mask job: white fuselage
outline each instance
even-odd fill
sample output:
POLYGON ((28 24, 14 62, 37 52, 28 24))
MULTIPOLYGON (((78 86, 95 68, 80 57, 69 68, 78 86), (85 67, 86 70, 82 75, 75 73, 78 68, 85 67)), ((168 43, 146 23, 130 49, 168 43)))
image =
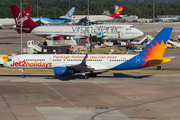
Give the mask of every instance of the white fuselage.
MULTIPOLYGON (((50 54, 42 55, 34 54, 30 55, 26 54, 28 55, 17 55, 10 58, 3 66, 5 67, 21 69, 40 69, 44 68, 48 69, 52 69, 55 67, 67 67, 69 66, 81 64, 82 60, 84 59, 85 55, 79 54, 73 54, 75 55, 69 54, 50 54)), ((121 64, 129 60, 136 55, 120 55, 114 54, 116 55, 97 54, 89 54, 88 57, 86 64, 89 67, 94 69, 95 70, 106 70, 111 69, 116 66, 121 64)))
MULTIPOLYGON (((112 18, 106 15, 89 15, 89 22, 105 22, 113 19, 115 18, 112 18)), ((72 18, 74 20, 79 20, 85 18, 86 16, 88 20, 88 15, 73 15, 72 18)))
POLYGON ((0 19, 0 26, 11 26, 15 25, 15 22, 13 18, 2 18, 4 19, 0 19))
MULTIPOLYGON (((97 34, 97 32, 102 32, 106 31, 107 34, 103 36, 102 37, 103 40, 128 40, 137 38, 143 35, 144 33, 136 28, 132 25, 125 25, 119 24, 121 25, 115 24, 102 24, 98 25, 93 25, 89 26, 89 31, 92 36, 96 36, 97 34)), ((35 28, 31 31, 32 34, 40 36, 48 36, 52 35, 57 36, 79 36, 86 37, 88 32, 88 26, 39 26, 35 28)))

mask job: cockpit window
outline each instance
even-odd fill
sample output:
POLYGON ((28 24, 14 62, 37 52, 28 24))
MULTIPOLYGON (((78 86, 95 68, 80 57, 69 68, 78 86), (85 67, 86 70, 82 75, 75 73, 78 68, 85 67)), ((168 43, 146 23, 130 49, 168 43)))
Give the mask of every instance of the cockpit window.
POLYGON ((130 26, 130 28, 136 28, 134 26, 130 26))
POLYGON ((13 60, 12 59, 8 59, 9 62, 13 60))

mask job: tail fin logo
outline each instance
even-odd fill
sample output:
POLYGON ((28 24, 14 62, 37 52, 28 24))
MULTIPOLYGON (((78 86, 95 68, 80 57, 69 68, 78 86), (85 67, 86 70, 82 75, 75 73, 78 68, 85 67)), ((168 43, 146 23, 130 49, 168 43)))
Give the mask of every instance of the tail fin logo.
POLYGON ((70 16, 68 12, 68 15, 70 17, 72 17, 73 13, 73 11, 71 15, 70 16))
POLYGON ((28 16, 31 14, 27 13, 25 14, 28 16))
POLYGON ((120 14, 120 12, 124 9, 121 7, 119 8, 114 12, 118 15, 120 14))
POLYGON ((147 52, 149 53, 145 52, 144 53, 146 57, 147 58, 144 58, 140 59, 146 62, 141 65, 145 66, 147 61, 154 59, 158 57, 162 57, 167 44, 167 41, 165 44, 163 40, 161 40, 161 44, 159 44, 156 40, 156 45, 153 45, 151 42, 151 47, 153 48, 145 48, 149 51, 147 52))
POLYGON ((24 21, 28 20, 28 17, 26 16, 22 17, 22 16, 20 12, 18 16, 15 20, 16 24, 16 25, 20 26, 22 24, 22 25, 23 27, 23 23, 24 21), (21 20, 21 16, 22 18, 22 20, 21 20), (23 22, 22 23, 21 22, 21 21, 23 22))

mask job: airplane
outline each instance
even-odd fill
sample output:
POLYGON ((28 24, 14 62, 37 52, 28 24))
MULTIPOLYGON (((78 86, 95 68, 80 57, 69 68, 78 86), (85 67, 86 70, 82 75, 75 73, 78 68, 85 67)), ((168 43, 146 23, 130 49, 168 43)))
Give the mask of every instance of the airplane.
POLYGON ((164 28, 143 50, 143 51, 138 54, 105 54, 85 54, 87 55, 79 54, 31 54, 15 55, 8 59, 8 61, 3 64, 4 67, 20 69, 22 69, 22 77, 25 77, 24 73, 24 69, 53 69, 56 76, 60 76, 71 75, 76 73, 80 73, 82 74, 81 78, 86 79, 88 79, 90 75, 91 76, 95 77, 97 75, 93 72, 95 71, 102 70, 123 70, 138 69, 153 66, 170 62, 173 57, 163 57, 164 52, 167 44, 167 42, 171 34, 173 28, 164 28), (89 75, 84 72, 90 72, 90 74, 89 75))
POLYGON ((34 17, 30 17, 34 22, 38 22, 39 21, 43 24, 58 24, 68 22, 72 22, 72 20, 71 19, 75 9, 75 7, 72 7, 70 11, 62 18, 53 18, 39 17, 41 18, 34 17))
MULTIPOLYGON (((124 7, 124 5, 121 5, 113 14, 109 15, 89 15, 89 22, 92 23, 100 22, 104 22, 112 20, 117 16, 120 16, 124 7)), ((73 15, 72 18, 73 21, 74 19, 74 23, 87 23, 88 21, 88 15, 73 15)))
POLYGON ((129 52, 130 48, 128 48, 124 54, 127 54, 125 55, 129 54, 129 52))
MULTIPOLYGON (((54 38, 52 37, 62 36, 67 37, 67 36, 76 38, 76 39, 88 37, 87 30, 88 32, 88 26, 46 26, 41 26, 35 23, 30 17, 25 15, 26 14, 22 14, 23 23, 22 30, 23 33, 30 33, 34 35, 45 37, 54 38)), ((113 40, 125 40, 134 39, 139 37, 143 35, 144 33, 136 28, 132 25, 118 24, 115 25, 111 24, 103 24, 99 25, 93 25, 89 26, 89 31, 91 35, 92 35, 94 39, 113 40)), ((10 5, 11 10, 13 15, 16 22, 16 29, 19 34, 20 32, 20 19, 18 19, 19 14, 21 13, 21 9, 16 5, 10 5)))
MULTIPOLYGON (((3 18, 1 19, 0 20, 0 27, 2 28, 4 26, 11 26, 15 25, 15 23, 14 18, 3 18)), ((28 6, 24 12, 24 14, 27 14, 25 15, 29 16, 32 8, 32 6, 28 6)))

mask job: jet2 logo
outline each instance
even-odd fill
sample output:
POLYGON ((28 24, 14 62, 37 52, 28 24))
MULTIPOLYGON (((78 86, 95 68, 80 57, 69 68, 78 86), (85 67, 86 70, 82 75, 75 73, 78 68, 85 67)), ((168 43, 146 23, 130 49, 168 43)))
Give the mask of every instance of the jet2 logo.
MULTIPOLYGON (((16 25, 20 26, 21 24, 21 16, 22 16, 20 12, 18 16, 15 20, 16 21, 16 25)), ((23 27, 23 22, 29 19, 27 18, 29 17, 25 16, 23 17, 22 18, 22 25, 23 27)))
POLYGON ((52 67, 52 63, 48 63, 40 61, 39 62, 37 61, 30 62, 26 61, 17 61, 19 62, 13 61, 13 63, 9 65, 11 65, 13 67, 46 67, 44 68, 52 67))
POLYGON ((72 17, 73 13, 73 11, 71 15, 70 16, 68 12, 68 15, 70 17, 72 17))

